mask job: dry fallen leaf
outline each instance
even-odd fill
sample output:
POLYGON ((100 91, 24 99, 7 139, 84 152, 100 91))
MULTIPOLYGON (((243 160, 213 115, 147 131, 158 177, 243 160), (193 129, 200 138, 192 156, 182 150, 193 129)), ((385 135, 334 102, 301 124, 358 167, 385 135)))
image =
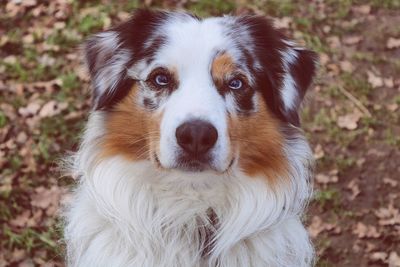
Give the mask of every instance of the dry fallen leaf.
POLYGON ((327 41, 330 47, 330 48, 335 49, 339 48, 341 45, 341 44, 340 40, 338 36, 331 36, 327 38, 327 41))
POLYGON ((343 39, 343 43, 347 45, 354 45, 359 43, 362 39, 362 37, 360 36, 348 36, 344 38, 343 39))
POLYGON ((308 231, 310 235, 312 238, 316 238, 321 232, 326 231, 333 231, 333 233, 338 234, 341 232, 341 228, 338 226, 334 224, 328 223, 324 223, 320 217, 318 216, 313 216, 311 223, 308 228, 308 231))
POLYGON ((31 217, 31 213, 30 210, 25 210, 23 213, 14 218, 15 219, 10 220, 10 224, 14 226, 20 227, 22 228, 27 227, 31 217))
POLYGON ((317 182, 317 183, 324 184, 333 183, 337 183, 338 181, 338 170, 334 169, 335 170, 331 170, 328 174, 318 173, 315 178, 317 182))
POLYGON ((375 215, 379 218, 378 224, 384 226, 397 225, 395 224, 400 225, 400 213, 399 209, 395 208, 393 204, 394 203, 389 203, 388 207, 386 208, 382 207, 375 211, 375 215))
POLYGON ((383 183, 386 184, 391 185, 389 186, 396 187, 398 185, 398 181, 396 181, 393 179, 387 178, 389 177, 385 177, 384 179, 383 177, 383 183))
POLYGON ((386 46, 388 49, 392 49, 400 47, 400 38, 398 39, 396 39, 392 37, 390 37, 387 41, 386 46))
POLYGON ((317 144, 317 145, 314 150, 314 158, 317 160, 323 158, 325 154, 321 144, 317 144))
POLYGON ((25 107, 23 107, 19 108, 18 113, 24 117, 26 117, 32 115, 36 115, 36 114, 40 109, 41 105, 37 102, 31 102, 25 107))
POLYGON ((375 88, 382 87, 384 85, 384 81, 383 81, 382 77, 377 76, 377 75, 370 71, 367 71, 368 79, 368 81, 374 89, 375 88))
POLYGON ((391 251, 393 252, 390 252, 388 260, 388 267, 400 267, 400 257, 395 251, 391 251))
POLYGON ((361 113, 357 112, 352 113, 348 114, 347 114, 343 116, 339 116, 337 121, 337 125, 341 128, 351 130, 355 130, 358 126, 358 122, 362 116, 361 113))
POLYGON ((354 68, 354 67, 350 61, 341 61, 340 64, 340 68, 343 70, 341 71, 347 72, 351 72, 349 73, 353 72, 354 68))
POLYGON ((380 261, 385 262, 386 259, 388 255, 386 252, 375 252, 371 254, 369 258, 373 261, 376 262, 380 261))
POLYGON ((25 250, 21 249, 14 249, 11 255, 11 259, 16 262, 18 262, 26 258, 27 256, 27 252, 25 250))
POLYGON ((33 259, 28 259, 30 258, 26 259, 17 266, 22 267, 33 267, 35 266, 33 261, 31 260, 33 259))
POLYGON ((387 106, 386 106, 389 111, 393 112, 397 110, 399 106, 397 103, 392 103, 394 104, 387 104, 387 106))
POLYGON ((51 117, 59 114, 68 107, 68 104, 66 103, 59 103, 54 100, 51 100, 42 107, 39 113, 40 118, 51 117))
POLYGON ((329 61, 330 60, 329 56, 325 53, 320 53, 319 56, 319 58, 321 65, 326 65, 329 61))
POLYGON ((359 221, 353 229, 352 233, 356 235, 359 238, 379 238, 381 235, 377 230, 375 226, 370 225, 366 225, 359 221))
POLYGON ((367 15, 369 14, 371 10, 371 6, 366 4, 364 5, 356 6, 352 7, 352 10, 356 13, 362 14, 363 15, 367 15))
POLYGON ((391 78, 384 78, 383 81, 385 86, 389 88, 393 88, 394 87, 394 83, 393 78, 389 77, 391 78))
POLYGON ((277 28, 286 29, 288 29, 290 25, 292 22, 292 18, 288 17, 284 17, 280 18, 275 18, 273 22, 274 22, 274 26, 277 28))
POLYGON ((347 188, 351 190, 352 192, 351 196, 349 197, 352 202, 358 195, 359 195, 361 191, 359 187, 358 181, 356 180, 352 180, 347 186, 347 188))
POLYGON ((46 214, 49 216, 54 215, 58 209, 59 203, 62 196, 65 193, 65 189, 57 186, 53 186, 49 189, 46 188, 42 186, 39 187, 35 189, 35 193, 31 198, 31 204, 32 206, 40 208, 46 211, 46 214))

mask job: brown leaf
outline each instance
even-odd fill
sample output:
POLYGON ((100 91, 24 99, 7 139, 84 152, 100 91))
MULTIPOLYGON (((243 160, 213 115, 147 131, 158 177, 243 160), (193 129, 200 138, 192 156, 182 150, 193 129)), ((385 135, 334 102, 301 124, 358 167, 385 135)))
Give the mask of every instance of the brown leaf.
POLYGON ((124 21, 130 18, 131 14, 129 12, 121 11, 117 13, 117 17, 120 21, 124 21))
POLYGON ((362 41, 362 36, 348 36, 343 39, 343 43, 347 45, 353 45, 357 44, 362 41))
POLYGON ((320 53, 319 56, 320 61, 321 65, 326 65, 329 61, 330 60, 329 56, 325 53, 320 53))
POLYGON ((389 177, 385 177, 384 179, 383 177, 383 183, 386 184, 391 185, 389 186, 396 187, 398 185, 398 181, 396 181, 393 179, 387 178, 389 177))
POLYGON ((395 251, 391 251, 393 252, 390 252, 388 260, 388 267, 400 267, 400 257, 395 251))
POLYGON ((384 81, 383 81, 382 77, 377 76, 377 75, 370 71, 367 71, 368 79, 368 81, 374 89, 375 88, 382 87, 384 85, 384 81))
POLYGON ((317 160, 323 158, 325 154, 321 144, 317 144, 317 145, 314 150, 314 158, 317 160))
POLYGON ((387 104, 386 106, 389 111, 393 112, 397 110, 399 106, 397 103, 392 103, 394 104, 387 104))
POLYGON ((367 15, 369 14, 371 10, 371 6, 366 4, 364 5, 356 6, 352 7, 353 12, 358 13, 363 15, 367 15))
POLYGON ((394 225, 400 225, 400 211, 394 207, 393 203, 389 203, 388 207, 386 208, 382 207, 375 211, 375 215, 379 218, 378 224, 383 226, 394 225))
POLYGON ((391 37, 387 40, 386 47, 389 49, 399 48, 400 46, 400 38, 398 39, 396 39, 392 37, 391 37))
POLYGON ((46 188, 42 186, 37 188, 36 187, 35 193, 36 192, 31 198, 31 205, 42 209, 45 210, 47 215, 54 215, 58 208, 59 203, 62 196, 65 192, 65 189, 61 188, 57 186, 53 186, 49 189, 46 188))
POLYGON ((351 72, 349 73, 353 72, 354 68, 354 67, 350 61, 341 61, 340 64, 340 68, 343 70, 341 71, 347 72, 351 72))
POLYGON ((317 183, 324 184, 333 183, 337 183, 338 181, 338 172, 337 170, 333 170, 328 173, 330 174, 325 174, 321 173, 317 174, 315 178, 317 182, 317 183))
POLYGON ((358 196, 361 191, 360 190, 359 185, 357 180, 352 180, 347 186, 347 188, 351 190, 352 192, 351 197, 350 195, 350 200, 352 201, 358 196))
POLYGON ((11 256, 11 260, 17 262, 18 262, 26 258, 27 257, 26 252, 25 250, 21 249, 14 249, 12 252, 11 256))
POLYGON ((314 238, 318 236, 321 232, 326 231, 332 231, 333 229, 333 233, 338 234, 341 232, 341 228, 338 226, 334 224, 328 223, 324 223, 320 217, 318 216, 314 216, 311 221, 311 223, 308 228, 308 231, 311 237, 314 238))
POLYGON ((358 126, 358 122, 362 116, 361 113, 357 112, 355 112, 353 113, 347 114, 343 116, 339 116, 337 121, 337 125, 341 128, 345 129, 352 130, 356 129, 358 126))
POLYGON ((380 262, 378 261, 385 262, 386 259, 388 255, 386 252, 375 252, 371 254, 369 258, 373 261, 376 262, 380 262))
POLYGON ((330 47, 330 48, 335 49, 340 48, 341 44, 340 40, 338 36, 331 36, 327 38, 327 41, 330 47))
POLYGON ((19 108, 18 113, 24 117, 26 117, 32 115, 36 115, 38 111, 39 111, 41 106, 40 103, 36 102, 31 102, 25 107, 23 107, 19 108))
POLYGON ((353 231, 351 232, 357 236, 357 237, 362 238, 379 238, 381 235, 377 230, 375 226, 369 225, 368 226, 362 223, 363 222, 358 222, 354 228, 353 226, 353 231))
POLYGON ((68 104, 66 103, 59 103, 54 100, 51 100, 42 107, 39 113, 40 118, 51 117, 59 114, 68 107, 68 104))
POLYGON ((288 17, 284 17, 280 18, 275 18, 273 22, 274 22, 274 25, 276 28, 287 29, 289 28, 291 23, 292 23, 292 18, 288 17))
POLYGON ((25 260, 18 265, 20 267, 34 267, 34 263, 33 263, 32 259, 27 259, 25 260))
POLYGON ((383 78, 384 85, 389 88, 393 88, 394 87, 394 83, 393 78, 389 77, 391 78, 383 78))
POLYGON ((21 227, 21 228, 27 226, 31 216, 31 212, 29 210, 25 210, 23 213, 14 218, 15 219, 10 220, 10 224, 14 226, 21 227))

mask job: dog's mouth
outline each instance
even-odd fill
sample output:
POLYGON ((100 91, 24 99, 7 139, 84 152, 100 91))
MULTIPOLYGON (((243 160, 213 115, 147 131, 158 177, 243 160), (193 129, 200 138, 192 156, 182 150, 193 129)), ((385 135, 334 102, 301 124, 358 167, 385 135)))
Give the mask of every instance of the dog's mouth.
POLYGON ((214 169, 210 163, 208 162, 210 161, 194 158, 181 158, 178 160, 177 167, 177 168, 184 171, 193 172, 200 172, 204 171, 208 169, 214 169))
MULTIPOLYGON (((207 157, 207 158, 181 156, 181 157, 178 158, 176 165, 171 168, 171 169, 182 170, 180 171, 191 172, 201 172, 209 170, 211 170, 219 172, 227 172, 233 165, 235 161, 235 158, 232 158, 227 168, 222 171, 217 169, 211 164, 211 160, 207 157)), ((165 168, 161 163, 157 154, 155 153, 154 152, 153 157, 155 162, 158 168, 165 168)))

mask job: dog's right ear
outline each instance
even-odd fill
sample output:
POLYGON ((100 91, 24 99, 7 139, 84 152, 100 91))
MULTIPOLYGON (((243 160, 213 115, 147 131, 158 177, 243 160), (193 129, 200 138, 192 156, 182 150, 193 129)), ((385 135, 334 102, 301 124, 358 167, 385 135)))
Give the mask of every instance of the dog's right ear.
MULTIPOLYGON (((128 86, 125 68, 132 57, 132 52, 125 48, 121 48, 121 39, 118 32, 114 30, 110 30, 95 35, 86 41, 84 48, 86 66, 89 71, 93 90, 92 97, 92 105, 95 110, 104 109, 108 107, 112 104, 111 101, 116 97, 118 92, 128 91, 130 88, 121 88, 124 84, 128 86)), ((124 95, 118 97, 123 98, 124 95)))
POLYGON ((127 76, 127 69, 137 61, 149 56, 152 54, 149 50, 153 47, 147 43, 155 30, 156 27, 161 24, 163 19, 168 15, 164 12, 151 11, 142 9, 136 11, 129 20, 109 30, 95 35, 88 39, 84 45, 84 49, 85 62, 90 75, 93 91, 93 110, 107 110, 127 95, 134 82, 135 81, 127 76))

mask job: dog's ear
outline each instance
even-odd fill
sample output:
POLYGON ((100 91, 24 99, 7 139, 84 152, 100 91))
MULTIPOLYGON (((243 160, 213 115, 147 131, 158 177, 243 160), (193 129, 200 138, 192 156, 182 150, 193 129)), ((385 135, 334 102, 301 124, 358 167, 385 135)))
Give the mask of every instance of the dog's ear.
POLYGON ((112 100, 122 99, 124 95, 122 93, 127 92, 130 88, 120 88, 124 85, 130 85, 126 76, 126 71, 127 65, 132 57, 132 52, 122 47, 119 32, 114 30, 110 30, 95 35, 86 41, 84 48, 86 66, 89 71, 93 91, 92 92, 92 105, 95 110, 104 109, 112 104, 112 100))
POLYGON ((129 20, 107 31, 95 35, 88 39, 84 45, 84 53, 86 65, 90 75, 93 91, 93 108, 96 110, 103 110, 108 109, 127 95, 134 82, 127 74, 128 67, 147 56, 151 54, 148 50, 151 48, 148 44, 145 49, 146 42, 150 37, 155 28, 167 14, 161 12, 151 11, 143 9, 137 10, 129 20))
POLYGON ((318 58, 316 53, 297 46, 294 42, 290 41, 283 33, 273 27, 273 23, 269 20, 260 16, 246 16, 241 20, 247 27, 253 39, 255 50, 255 55, 261 66, 261 70, 257 76, 259 87, 268 105, 277 116, 286 121, 296 126, 300 126, 299 113, 299 108, 306 93, 315 75, 318 58))
POLYGON ((317 54, 309 50, 296 46, 291 42, 286 42, 286 49, 281 52, 284 72, 280 88, 280 93, 282 104, 283 104, 282 111, 288 121, 296 126, 300 126, 299 109, 307 90, 310 86, 315 75, 318 58, 317 54))

